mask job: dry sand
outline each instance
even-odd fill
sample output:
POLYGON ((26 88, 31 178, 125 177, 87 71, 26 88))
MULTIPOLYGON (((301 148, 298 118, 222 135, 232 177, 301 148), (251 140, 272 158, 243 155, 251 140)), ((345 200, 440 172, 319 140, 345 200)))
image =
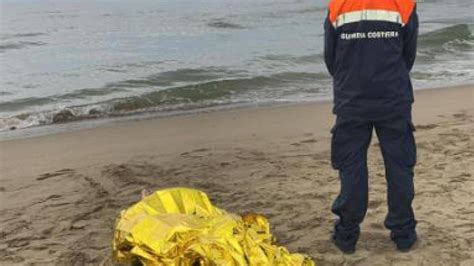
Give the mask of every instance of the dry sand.
POLYGON ((419 224, 418 231, 420 239, 415 250, 409 253, 397 252, 382 224, 386 211, 386 194, 383 164, 375 139, 369 152, 370 178, 370 204, 356 255, 343 255, 330 244, 329 238, 334 218, 329 209, 339 189, 337 173, 330 168, 329 153, 330 128, 334 119, 330 112, 331 104, 327 103, 247 109, 160 119, 127 122, 91 129, 19 140, 0 141, 0 265, 26 264, 59 265, 110 264, 111 240, 115 218, 120 210, 137 201, 143 188, 152 190, 175 186, 193 187, 205 191, 218 206, 236 213, 259 212, 269 217, 274 232, 278 240, 292 251, 306 252, 321 265, 474 265, 474 180, 473 176, 474 154, 472 138, 474 130, 473 118, 474 112, 473 86, 461 87, 417 92, 413 121, 417 124, 418 162, 415 179, 417 192, 414 206, 419 224))

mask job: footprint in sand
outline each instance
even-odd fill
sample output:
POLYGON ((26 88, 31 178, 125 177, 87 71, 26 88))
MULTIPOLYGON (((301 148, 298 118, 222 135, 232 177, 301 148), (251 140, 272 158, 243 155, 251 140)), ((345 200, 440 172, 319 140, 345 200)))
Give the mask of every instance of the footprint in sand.
POLYGON ((438 163, 433 166, 435 168, 433 169, 440 170, 445 170, 447 163, 438 163))
POLYGON ((210 149, 204 148, 200 148, 188 152, 184 152, 180 154, 181 156, 195 158, 199 158, 204 157, 204 155, 203 153, 211 151, 210 149))
POLYGON ((317 139, 313 138, 309 139, 308 139, 297 142, 291 144, 289 145, 296 146, 300 146, 306 144, 317 143, 318 141, 317 139))
POLYGON ((310 139, 309 139, 301 141, 300 143, 314 143, 318 142, 318 140, 314 138, 310 139))
POLYGON ((45 173, 39 176, 36 180, 39 181, 45 180, 50 178, 63 175, 69 173, 73 173, 74 171, 74 170, 66 168, 66 169, 59 170, 55 172, 51 173, 45 173))
POLYGON ((236 155, 233 156, 236 158, 242 160, 246 160, 259 161, 266 160, 266 157, 265 153, 258 151, 241 149, 237 149, 236 155))
POLYGON ((191 151, 191 152, 196 153, 210 151, 210 149, 204 148, 199 148, 201 149, 196 149, 191 151))
POLYGON ((425 125, 416 125, 416 129, 421 130, 428 130, 433 129, 439 126, 435 124, 427 124, 425 125))
POLYGON ((30 242, 30 238, 26 237, 22 237, 18 238, 15 238, 11 240, 6 241, 9 248, 18 248, 28 246, 30 242))
POLYGON ((73 222, 70 227, 71 230, 79 230, 85 228, 88 224, 89 223, 85 220, 79 220, 74 222, 73 222))
POLYGON ((457 113, 452 115, 454 116, 452 117, 459 118, 469 118, 470 116, 466 114, 462 113, 457 113))
POLYGON ((49 196, 45 199, 47 200, 51 200, 61 198, 62 196, 57 194, 53 194, 49 196))

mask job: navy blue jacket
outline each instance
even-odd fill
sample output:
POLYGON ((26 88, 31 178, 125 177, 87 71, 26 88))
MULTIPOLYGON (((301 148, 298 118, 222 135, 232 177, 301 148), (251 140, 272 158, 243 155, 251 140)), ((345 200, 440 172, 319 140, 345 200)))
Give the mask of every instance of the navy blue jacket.
POLYGON ((324 48, 325 62, 334 82, 334 106, 333 111, 336 115, 363 120, 376 120, 385 119, 411 110, 411 106, 414 100, 413 95, 413 90, 409 74, 415 61, 418 30, 418 18, 416 12, 416 3, 412 0, 332 0, 329 6, 329 11, 325 23, 325 44, 324 48))

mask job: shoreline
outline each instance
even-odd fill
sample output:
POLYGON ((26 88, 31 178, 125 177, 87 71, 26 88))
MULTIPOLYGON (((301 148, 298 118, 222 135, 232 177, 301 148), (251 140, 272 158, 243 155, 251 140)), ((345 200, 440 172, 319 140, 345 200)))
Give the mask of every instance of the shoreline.
MULTIPOLYGON (((250 103, 239 105, 231 105, 219 106, 181 111, 159 112, 145 112, 137 114, 112 117, 95 118, 69 122, 43 125, 4 131, 0 131, 0 142, 19 139, 32 138, 48 135, 60 134, 77 131, 97 128, 115 126, 135 121, 166 119, 177 117, 203 115, 219 112, 230 112, 250 110, 256 110, 264 108, 277 108, 290 106, 322 104, 332 103, 332 98, 328 99, 324 99, 296 102, 278 102, 254 103, 250 103)), ((423 88, 415 89, 415 95, 419 92, 437 90, 456 89, 474 86, 474 84, 464 84, 460 85, 446 86, 423 88)))
MULTIPOLYGON (((63 159, 73 166, 78 161, 84 164, 90 160, 81 161, 83 154, 100 154, 100 158, 108 162, 118 159, 122 160, 128 157, 124 155, 129 152, 136 153, 141 149, 147 152, 151 152, 153 147, 166 148, 167 152, 171 152, 176 148, 170 149, 169 145, 163 145, 166 138, 179 145, 177 147, 183 146, 180 140, 192 141, 194 145, 199 146, 201 141, 209 141, 216 137, 231 141, 232 137, 245 138, 254 135, 290 135, 302 131, 314 133, 320 137, 328 137, 335 117, 332 113, 332 100, 323 102, 277 105, 210 112, 195 113, 187 115, 156 118, 125 120, 94 127, 24 138, 5 140, 0 140, 0 172, 6 176, 15 171, 16 164, 12 158, 22 158, 23 162, 27 163, 31 161, 33 165, 41 165, 42 172, 48 170, 45 166, 54 164, 53 154, 72 154, 63 159), (52 159, 39 164, 36 160, 36 156, 46 156, 52 159), (179 131, 185 129, 200 133, 194 135, 179 131), (308 116, 314 115, 314 123, 308 123, 308 116), (292 125, 289 128, 282 129, 280 123, 292 125), (233 130, 234 125, 244 125, 233 130), (42 153, 35 154, 35 149, 42 153), (46 155, 43 151, 49 151, 46 155)), ((458 87, 428 89, 415 91, 415 103, 413 107, 413 119, 415 124, 422 120, 427 124, 440 119, 433 111, 449 112, 458 109, 456 103, 457 99, 462 99, 464 105, 469 100, 474 103, 474 85, 456 86, 458 87), (467 93, 471 97, 464 97, 467 93)))
POLYGON ((396 251, 383 224, 386 213, 386 187, 383 162, 375 136, 369 150, 368 161, 370 177, 369 207, 356 253, 350 256, 341 254, 329 241, 335 217, 329 209, 340 188, 337 173, 330 166, 330 131, 335 119, 331 112, 332 103, 289 105, 206 113, 157 119, 128 121, 112 125, 29 138, 0 141, 0 235, 2 239, 0 246, 0 264, 23 265, 32 263, 66 265, 75 264, 111 265, 111 242, 115 220, 120 211, 137 202, 143 189, 152 191, 172 187, 189 187, 205 191, 217 207, 239 214, 251 212, 261 213, 269 219, 272 231, 280 244, 286 246, 291 252, 307 253, 320 265, 362 264, 381 265, 399 264, 408 265, 471 265, 474 261, 472 251, 474 190, 474 158, 472 133, 474 129, 474 85, 454 88, 416 91, 413 117, 417 130, 415 134, 418 151, 418 162, 415 168, 415 182, 416 192, 414 208, 418 222, 419 243, 411 253, 401 253, 396 251))

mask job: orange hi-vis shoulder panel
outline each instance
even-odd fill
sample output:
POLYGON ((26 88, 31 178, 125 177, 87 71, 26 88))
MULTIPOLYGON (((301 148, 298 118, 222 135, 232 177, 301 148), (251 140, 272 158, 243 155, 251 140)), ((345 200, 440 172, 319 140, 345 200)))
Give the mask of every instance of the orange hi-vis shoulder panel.
POLYGON ((329 19, 334 26, 338 27, 348 23, 371 20, 374 21, 385 21, 397 23, 404 25, 407 23, 415 7, 415 0, 331 0, 329 7, 329 19))

